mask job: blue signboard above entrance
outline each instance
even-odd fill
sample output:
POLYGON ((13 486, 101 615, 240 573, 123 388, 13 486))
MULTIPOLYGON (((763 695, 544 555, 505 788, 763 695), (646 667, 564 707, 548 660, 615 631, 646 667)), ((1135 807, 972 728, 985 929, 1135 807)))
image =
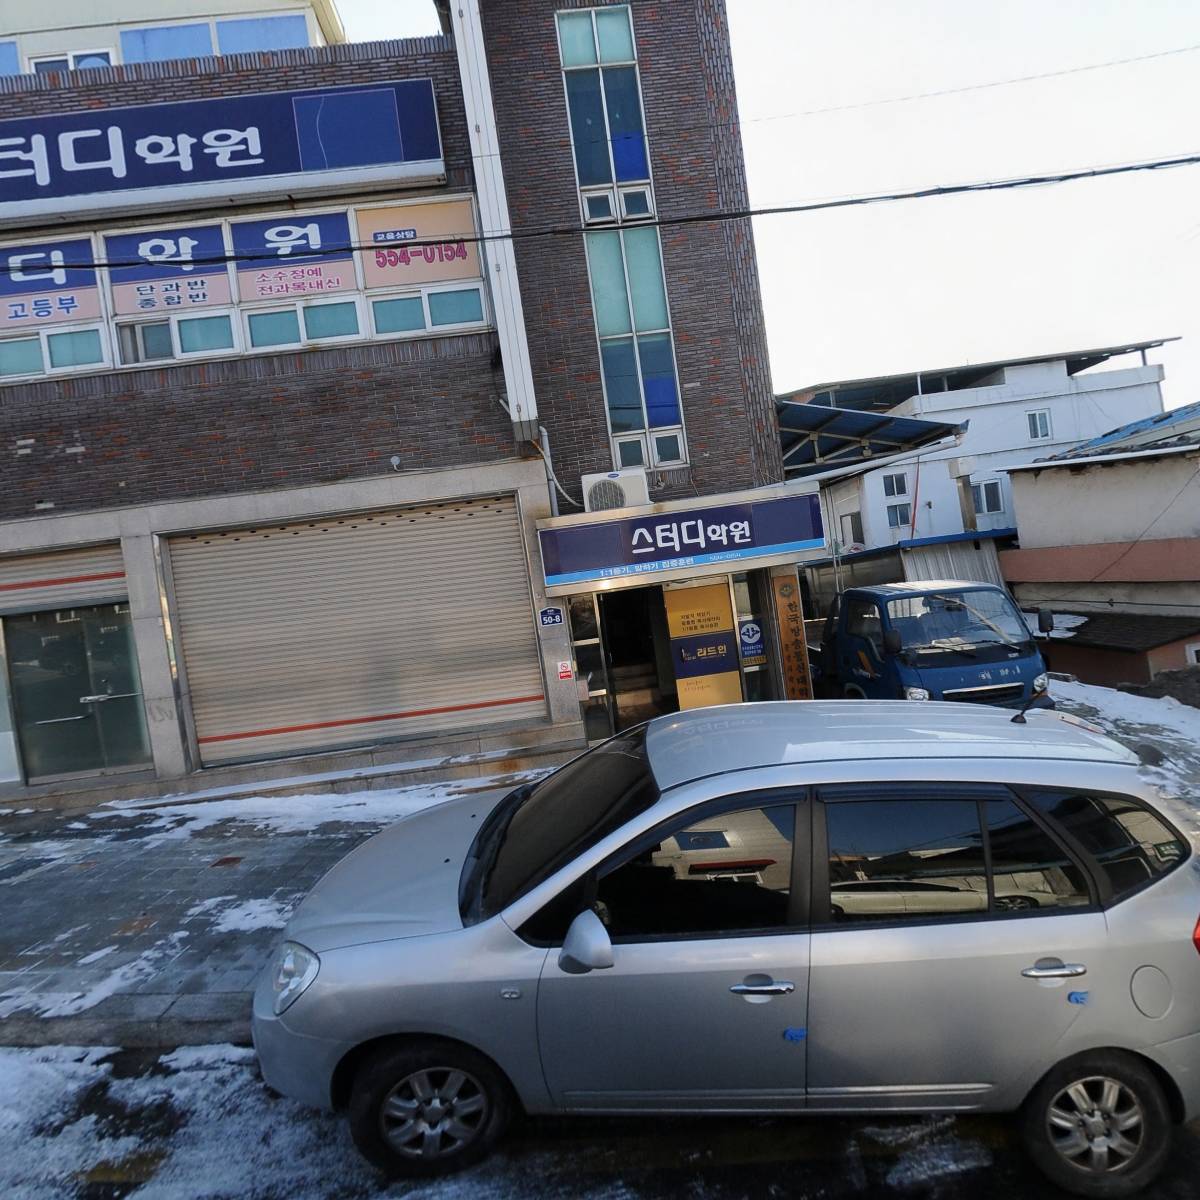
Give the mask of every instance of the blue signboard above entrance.
POLYGON ((307 190, 368 175, 402 182, 441 178, 444 171, 432 80, 420 79, 294 92, 276 92, 0 121, 0 220, 62 211, 61 201, 71 197, 75 210, 128 207, 129 201, 220 199, 262 191, 268 178, 291 190, 307 190))
POLYGON ((818 497, 814 494, 684 509, 666 513, 567 524, 538 531, 547 588, 637 577, 651 583, 656 576, 727 563, 735 570, 737 564, 756 565, 753 560, 820 550, 824 544, 818 497))

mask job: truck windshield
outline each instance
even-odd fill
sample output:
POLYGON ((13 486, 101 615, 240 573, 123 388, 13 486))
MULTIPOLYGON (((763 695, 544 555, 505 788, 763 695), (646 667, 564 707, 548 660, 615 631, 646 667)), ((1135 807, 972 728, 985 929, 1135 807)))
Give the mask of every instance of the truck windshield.
POLYGON ((656 802, 660 794, 645 750, 646 730, 644 726, 623 733, 579 757, 534 786, 517 790, 498 805, 480 830, 469 853, 460 887, 460 904, 464 921, 471 923, 496 914, 601 839, 656 802))
POLYGON ((1032 636, 1023 618, 1006 594, 995 588, 979 588, 920 594, 889 601, 888 612, 891 626, 900 633, 905 653, 933 661, 952 655, 973 658, 1011 657, 1014 652, 1028 654, 1033 652, 1032 636))

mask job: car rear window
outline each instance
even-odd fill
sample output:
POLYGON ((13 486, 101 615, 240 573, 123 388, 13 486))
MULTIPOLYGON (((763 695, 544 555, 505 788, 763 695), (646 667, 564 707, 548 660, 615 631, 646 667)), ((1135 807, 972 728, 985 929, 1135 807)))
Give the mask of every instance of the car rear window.
POLYGON ((1107 876, 1115 899, 1120 899, 1167 873, 1188 857, 1189 847, 1185 840, 1160 817, 1141 802, 1128 797, 1052 790, 1031 789, 1025 792, 1027 800, 1061 826, 1093 857, 1107 876))

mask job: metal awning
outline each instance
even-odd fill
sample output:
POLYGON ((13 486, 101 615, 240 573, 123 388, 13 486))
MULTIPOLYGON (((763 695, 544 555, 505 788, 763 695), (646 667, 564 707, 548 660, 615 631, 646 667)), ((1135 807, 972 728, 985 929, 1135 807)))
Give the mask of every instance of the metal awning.
POLYGON ((776 409, 786 474, 790 477, 804 476, 838 466, 845 466, 918 448, 960 432, 961 425, 872 412, 839 409, 776 398, 776 409))

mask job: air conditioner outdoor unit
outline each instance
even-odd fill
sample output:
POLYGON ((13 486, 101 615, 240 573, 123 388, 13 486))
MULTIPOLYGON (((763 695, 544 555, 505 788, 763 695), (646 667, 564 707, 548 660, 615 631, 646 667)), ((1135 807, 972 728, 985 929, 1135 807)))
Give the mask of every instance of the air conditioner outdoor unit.
POLYGON ((581 477, 585 510, 590 512, 650 504, 646 471, 642 468, 630 468, 601 474, 586 474, 581 477))

